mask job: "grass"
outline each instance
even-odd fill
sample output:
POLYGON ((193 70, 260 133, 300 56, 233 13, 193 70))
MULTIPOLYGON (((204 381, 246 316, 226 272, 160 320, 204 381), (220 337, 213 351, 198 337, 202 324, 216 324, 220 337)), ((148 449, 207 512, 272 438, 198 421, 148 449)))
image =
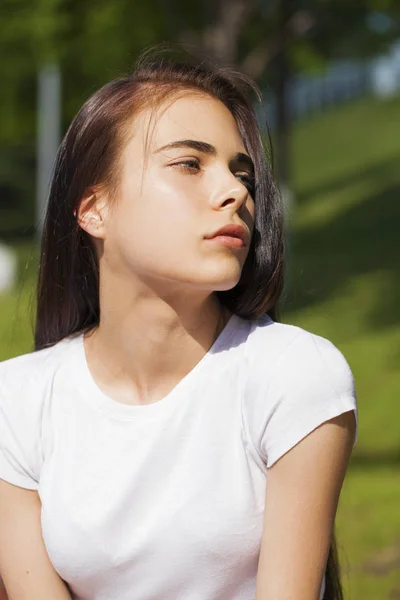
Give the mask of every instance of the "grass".
POLYGON ((35 279, 37 271, 38 252, 32 242, 26 241, 12 244, 17 254, 18 266, 17 283, 11 292, 0 294, 0 361, 32 350, 33 342, 33 330, 35 303, 34 298, 35 279))
MULTIPOLYGON (((400 374, 398 367, 400 356, 400 321, 398 317, 400 294, 399 228, 400 223, 400 97, 383 102, 367 99, 304 121, 297 125, 294 132, 295 202, 290 218, 288 286, 283 318, 330 339, 343 351, 355 375, 360 410, 359 439, 342 492, 337 519, 337 532, 342 561, 346 600, 394 600, 400 597, 400 374)), ((17 246, 24 283, 17 286, 17 291, 0 297, 0 360, 30 350, 32 343, 32 327, 28 312, 36 263, 28 243, 17 246)))
POLYGON ((400 97, 383 102, 368 99, 302 122, 294 132, 295 180, 295 203, 290 220, 289 259, 289 281, 284 319, 330 339, 342 350, 351 366, 355 377, 360 411, 359 438, 342 493, 337 517, 337 532, 344 571, 345 597, 350 600, 382 600, 400 598, 400 375, 400 322, 398 310, 400 295, 399 231, 400 227, 400 97))

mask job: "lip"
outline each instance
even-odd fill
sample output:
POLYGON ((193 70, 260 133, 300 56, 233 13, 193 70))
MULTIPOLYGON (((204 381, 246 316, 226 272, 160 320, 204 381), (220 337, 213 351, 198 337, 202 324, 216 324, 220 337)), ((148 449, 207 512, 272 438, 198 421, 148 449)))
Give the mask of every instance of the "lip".
POLYGON ((227 240, 228 242, 231 237, 231 241, 235 240, 241 240, 243 246, 247 246, 249 242, 249 236, 247 230, 243 226, 237 225, 228 225, 221 228, 209 236, 206 236, 206 239, 212 240, 213 239, 220 238, 221 240, 224 238, 228 238, 227 240))

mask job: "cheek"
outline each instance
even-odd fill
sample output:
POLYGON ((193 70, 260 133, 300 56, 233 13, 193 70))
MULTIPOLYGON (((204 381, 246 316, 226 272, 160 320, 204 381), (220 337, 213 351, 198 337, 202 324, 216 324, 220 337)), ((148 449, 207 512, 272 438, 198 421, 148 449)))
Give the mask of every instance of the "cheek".
POLYGON ((202 181, 192 175, 183 175, 177 170, 163 171, 156 180, 153 180, 144 193, 144 206, 148 207, 151 219, 157 220, 161 228, 169 234, 173 241, 185 240, 188 245, 196 234, 201 234, 201 227, 207 211, 207 195, 202 181))
POLYGON ((182 257, 182 253, 190 251, 196 236, 202 234, 199 230, 199 216, 196 210, 196 203, 185 191, 179 190, 164 182, 159 182, 143 189, 142 194, 124 194, 111 217, 109 236, 109 249, 118 248, 120 254, 124 255, 130 262, 143 261, 147 262, 156 259, 165 258, 169 255, 182 257))

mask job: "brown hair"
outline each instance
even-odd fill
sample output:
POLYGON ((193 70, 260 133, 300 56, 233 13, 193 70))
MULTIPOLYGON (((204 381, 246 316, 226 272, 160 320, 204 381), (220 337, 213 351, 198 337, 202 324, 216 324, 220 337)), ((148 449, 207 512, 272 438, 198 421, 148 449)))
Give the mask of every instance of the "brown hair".
MULTIPOLYGON (((270 162, 267 157, 252 103, 255 99, 262 106, 261 94, 254 83, 238 72, 209 65, 178 62, 147 53, 137 63, 132 75, 112 81, 93 94, 82 107, 72 122, 60 146, 56 161, 43 231, 37 297, 37 313, 35 337, 35 348, 40 349, 54 344, 69 335, 95 327, 99 322, 99 277, 97 257, 88 234, 79 227, 75 215, 87 187, 104 184, 111 192, 117 188, 119 157, 127 139, 128 123, 142 110, 149 107, 156 108, 164 104, 165 100, 187 90, 204 93, 223 102, 233 115, 247 151, 253 160, 255 168, 255 226, 249 253, 239 282, 233 289, 217 293, 221 303, 243 319, 254 319, 266 313, 277 320, 278 304, 284 281, 284 241, 283 208, 274 180, 270 162)), ((329 554, 327 573, 327 587, 324 600, 338 600, 342 598, 335 560, 334 541, 329 554)))
POLYGON ((276 318, 278 301, 283 287, 283 212, 270 167, 266 159, 262 140, 250 98, 258 90, 253 83, 231 70, 175 62, 161 58, 147 57, 139 61, 132 75, 110 82, 90 97, 73 120, 60 146, 55 166, 43 231, 38 286, 35 343, 36 349, 51 345, 69 335, 95 326, 99 320, 98 271, 96 254, 88 235, 79 226, 74 215, 88 186, 104 184, 112 191, 118 185, 118 160, 126 140, 128 124, 141 110, 163 104, 166 99, 185 91, 198 91, 219 99, 228 107, 235 119, 245 146, 255 164, 255 224, 253 238, 240 281, 233 289, 217 293, 222 304, 241 317, 251 319, 267 313, 276 318))

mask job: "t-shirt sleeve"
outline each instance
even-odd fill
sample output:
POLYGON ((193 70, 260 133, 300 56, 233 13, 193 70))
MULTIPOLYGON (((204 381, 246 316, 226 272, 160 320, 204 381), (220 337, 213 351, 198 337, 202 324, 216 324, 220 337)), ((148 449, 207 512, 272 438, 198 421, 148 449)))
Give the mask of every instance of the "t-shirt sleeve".
POLYGON ((257 374, 256 386, 251 386, 258 391, 253 395, 251 416, 249 422, 249 428, 253 443, 260 457, 267 467, 271 467, 275 462, 321 424, 348 411, 354 411, 357 427, 358 419, 355 388, 353 376, 349 366, 342 353, 328 340, 303 330, 300 334, 295 337, 278 357, 257 374))
MULTIPOLYGON (((0 478, 17 486, 33 490, 38 490, 40 468, 42 460, 42 454, 40 430, 41 422, 41 413, 40 408, 32 395, 34 388, 23 382, 23 376, 19 382, 13 382, 11 389, 0 380, 0 478)), ((0 377, 5 372, 0 368, 0 377)))

